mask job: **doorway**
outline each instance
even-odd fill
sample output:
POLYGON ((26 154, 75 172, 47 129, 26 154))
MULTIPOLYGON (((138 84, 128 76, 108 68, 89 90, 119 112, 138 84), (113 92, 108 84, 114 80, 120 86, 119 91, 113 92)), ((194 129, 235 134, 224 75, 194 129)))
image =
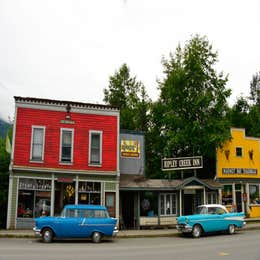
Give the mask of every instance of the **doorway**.
POLYGON ((191 194, 184 194, 183 213, 185 215, 192 215, 193 213, 193 195, 191 194))
POLYGON ((135 225, 134 220, 134 192, 128 191, 123 191, 121 192, 120 193, 120 227, 123 229, 133 229, 135 225))

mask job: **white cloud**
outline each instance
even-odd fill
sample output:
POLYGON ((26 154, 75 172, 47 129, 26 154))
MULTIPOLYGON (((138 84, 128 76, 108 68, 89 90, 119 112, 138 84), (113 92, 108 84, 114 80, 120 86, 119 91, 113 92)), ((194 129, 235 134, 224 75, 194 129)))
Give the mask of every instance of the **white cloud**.
POLYGON ((76 1, 70 0, 23 0, 1 0, 0 5, 0 81, 5 87, 0 86, 0 100, 1 106, 0 117, 6 118, 13 115, 14 110, 13 95, 102 103, 103 95, 103 90, 108 84, 109 77, 124 63, 128 64, 132 73, 145 84, 150 97, 155 100, 158 95, 156 79, 162 76, 161 57, 175 51, 178 42, 182 44, 195 34, 206 35, 213 46, 219 53, 219 70, 229 75, 229 81, 228 85, 233 91, 232 100, 241 93, 247 94, 249 90, 249 84, 252 76, 255 72, 260 70, 260 53, 257 49, 260 45, 260 38, 258 31, 260 18, 257 11, 260 7, 258 1, 217 0, 212 1, 200 0, 195 1, 189 0, 176 1, 172 0, 114 0, 110 1, 102 0, 90 1, 80 0, 76 1))

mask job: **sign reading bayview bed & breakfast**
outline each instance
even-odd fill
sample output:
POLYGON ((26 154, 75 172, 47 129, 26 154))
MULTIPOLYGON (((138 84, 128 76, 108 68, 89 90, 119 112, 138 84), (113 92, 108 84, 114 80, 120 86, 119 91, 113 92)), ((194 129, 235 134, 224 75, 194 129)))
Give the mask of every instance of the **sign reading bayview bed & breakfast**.
POLYGON ((166 158, 162 159, 162 170, 165 171, 174 170, 193 169, 203 168, 203 161, 202 156, 198 156, 194 157, 189 157, 171 158, 166 158))

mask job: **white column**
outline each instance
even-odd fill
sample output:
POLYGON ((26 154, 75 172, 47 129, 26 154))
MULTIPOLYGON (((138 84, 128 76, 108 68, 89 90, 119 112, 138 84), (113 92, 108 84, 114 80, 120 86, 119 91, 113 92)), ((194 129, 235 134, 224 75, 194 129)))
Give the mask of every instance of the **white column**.
POLYGON ((204 186, 203 189, 203 204, 206 204, 206 190, 204 186))
POLYGON ((219 204, 222 204, 222 189, 218 189, 218 200, 219 204))
POLYGON ((79 184, 79 179, 77 174, 76 176, 75 191, 75 203, 77 206, 78 202, 78 192, 79 188, 78 190, 79 184))
POLYGON ((119 177, 117 177, 116 184, 116 217, 119 221, 119 177))
POLYGON ((182 191, 180 188, 179 197, 179 206, 180 212, 180 216, 182 216, 182 191))
POLYGON ((241 195, 242 203, 242 212, 245 212, 245 206, 243 194, 244 194, 244 186, 245 185, 241 184, 241 193, 242 197, 241 195))
POLYGON ((246 183, 245 190, 246 188, 247 197, 246 208, 246 212, 244 213, 249 213, 250 212, 249 208, 250 200, 249 185, 249 183, 246 183))
POLYGON ((237 205, 236 204, 236 194, 235 187, 235 183, 233 183, 232 186, 232 196, 233 204, 237 205))
POLYGON ((51 210, 50 215, 53 216, 54 216, 55 196, 55 184, 54 173, 52 173, 52 179, 51 184, 52 182, 51 187, 51 210))
MULTIPOLYGON (((10 220, 11 216, 12 200, 13 184, 13 175, 12 171, 10 171, 9 182, 8 200, 8 204, 7 217, 7 229, 10 229, 11 227, 11 218, 10 220)), ((18 198, 18 193, 17 196, 18 198)), ((18 184, 19 186, 19 183, 18 184)), ((17 208, 17 205, 16 206, 17 208)), ((16 211, 17 213, 17 210, 16 211)))

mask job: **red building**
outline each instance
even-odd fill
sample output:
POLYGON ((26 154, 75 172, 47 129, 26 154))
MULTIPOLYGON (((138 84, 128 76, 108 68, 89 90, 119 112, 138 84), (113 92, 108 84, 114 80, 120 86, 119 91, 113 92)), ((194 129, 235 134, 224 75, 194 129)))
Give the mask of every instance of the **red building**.
POLYGON ((15 105, 16 109, 15 116, 10 172, 7 228, 30 228, 34 217, 42 215, 53 215, 58 214, 65 204, 72 203, 99 204, 107 206, 112 216, 119 217, 119 133, 119 110, 114 107, 102 105, 65 101, 31 98, 15 97, 15 105))

